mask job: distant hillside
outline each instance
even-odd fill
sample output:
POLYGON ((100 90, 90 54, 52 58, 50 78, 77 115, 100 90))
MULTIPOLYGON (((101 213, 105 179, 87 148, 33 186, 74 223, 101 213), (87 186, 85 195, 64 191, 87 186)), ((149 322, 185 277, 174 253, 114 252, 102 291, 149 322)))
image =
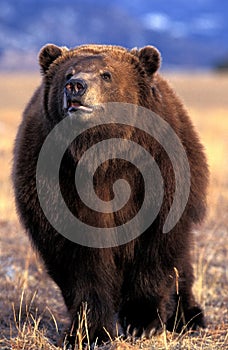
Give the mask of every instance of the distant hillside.
POLYGON ((0 5, 0 68, 15 68, 20 67, 25 69, 32 68, 35 56, 42 45, 48 42, 52 42, 61 45, 74 46, 85 43, 99 43, 116 44, 131 47, 152 44, 158 46, 164 58, 164 68, 209 68, 228 54, 228 0, 197 0, 193 1, 173 0, 168 1, 164 0, 131 0, 121 0, 111 1, 99 0, 95 1, 89 0, 78 1, 46 0, 1 0, 0 5))

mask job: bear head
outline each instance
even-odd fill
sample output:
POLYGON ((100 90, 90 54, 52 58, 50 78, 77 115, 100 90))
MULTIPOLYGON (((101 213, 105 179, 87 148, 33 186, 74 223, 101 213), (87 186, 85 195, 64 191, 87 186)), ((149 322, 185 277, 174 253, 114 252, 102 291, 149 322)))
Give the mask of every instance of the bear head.
POLYGON ((136 49, 128 50, 124 48, 116 46, 98 45, 88 45, 80 46, 70 50, 64 47, 59 47, 52 44, 48 44, 41 49, 39 56, 39 61, 45 81, 44 98, 44 106, 46 114, 54 120, 58 121, 67 113, 83 112, 87 114, 92 113, 95 107, 103 103, 114 102, 121 102, 139 105, 149 108, 153 97, 153 83, 155 80, 156 72, 160 65, 160 54, 156 48, 151 46, 147 46, 141 49, 136 49))

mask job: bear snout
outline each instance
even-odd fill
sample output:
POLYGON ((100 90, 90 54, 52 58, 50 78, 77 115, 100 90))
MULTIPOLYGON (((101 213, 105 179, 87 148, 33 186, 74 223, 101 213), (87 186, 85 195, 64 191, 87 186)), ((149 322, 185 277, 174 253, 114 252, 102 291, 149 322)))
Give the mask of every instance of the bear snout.
POLYGON ((92 108, 91 106, 87 106, 83 103, 82 98, 86 91, 88 86, 85 80, 83 79, 73 77, 69 79, 65 85, 64 90, 64 110, 65 110, 70 113, 75 112, 78 110, 91 113, 92 112, 92 108))
POLYGON ((87 84, 85 80, 83 79, 78 79, 73 77, 66 83, 65 87, 66 91, 69 96, 71 96, 71 100, 74 97, 80 97, 85 93, 87 88, 87 84))

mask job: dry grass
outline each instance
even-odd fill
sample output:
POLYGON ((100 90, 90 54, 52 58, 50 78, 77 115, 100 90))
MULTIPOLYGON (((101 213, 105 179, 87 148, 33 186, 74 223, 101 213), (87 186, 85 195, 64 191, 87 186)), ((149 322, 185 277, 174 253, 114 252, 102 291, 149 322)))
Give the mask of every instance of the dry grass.
MULTIPOLYGON (((196 282, 194 288, 198 301, 204 306, 208 324, 208 328, 193 336, 189 333, 184 335, 178 335, 164 332, 160 335, 149 340, 137 340, 125 341, 117 339, 110 344, 102 346, 101 350, 167 349, 172 350, 187 349, 200 350, 227 349, 227 332, 228 328, 226 271, 227 265, 227 223, 228 201, 228 166, 227 162, 228 144, 228 76, 190 75, 186 74, 179 75, 171 74, 169 79, 178 92, 183 98, 188 108, 205 146, 211 170, 211 181, 208 198, 209 206, 208 217, 202 228, 196 232, 195 263, 196 282)), ((59 290, 46 274, 39 260, 32 250, 27 238, 18 222, 14 206, 10 178, 13 141, 23 108, 39 82, 38 75, 1 75, 0 93, 1 97, 0 116, 0 157, 1 161, 0 182, 0 231, 1 235, 0 268, 0 349, 30 350, 37 349, 58 350, 57 343, 68 324, 68 316, 59 290)))

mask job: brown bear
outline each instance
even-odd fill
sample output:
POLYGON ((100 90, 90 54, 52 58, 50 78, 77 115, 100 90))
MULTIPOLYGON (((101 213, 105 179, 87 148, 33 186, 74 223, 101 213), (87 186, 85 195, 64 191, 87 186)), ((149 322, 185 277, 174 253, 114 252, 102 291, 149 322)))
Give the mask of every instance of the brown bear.
MULTIPOLYGON (((40 86, 35 92, 24 112, 23 119, 16 138, 14 153, 13 180, 18 214, 34 246, 41 256, 48 272, 60 288, 72 320, 72 332, 74 336, 78 326, 78 313, 83 302, 88 304, 88 328, 90 341, 104 341, 108 339, 106 329, 111 337, 115 337, 117 321, 125 334, 129 332, 137 336, 144 335, 148 337, 165 327, 169 330, 195 329, 205 325, 203 310, 196 304, 192 291, 194 277, 191 260, 192 234, 194 225, 200 223, 205 216, 208 169, 205 155, 197 134, 181 102, 165 79, 157 73, 160 65, 160 54, 157 49, 151 46, 130 50, 117 46, 95 45, 85 45, 70 49, 49 44, 40 50, 39 61, 43 78, 40 86), (134 164, 135 158, 143 164, 143 158, 134 151, 133 161, 118 157, 104 161, 93 174, 93 185, 97 196, 108 205, 114 195, 113 184, 119 179, 125 179, 132 188, 127 204, 117 210, 104 212, 91 209, 83 201, 79 195, 75 183, 75 172, 80 159, 90 147, 102 140, 119 139, 130 140, 147 150, 151 155, 160 169, 163 181, 163 199, 158 212, 152 223, 141 234, 136 235, 140 227, 135 223, 132 239, 128 242, 101 247, 88 246, 73 241, 63 236, 50 222, 46 216, 39 199, 37 188, 37 164, 40 152, 47 137, 61 122, 72 119, 72 131, 84 125, 90 125, 95 117, 99 119, 99 107, 109 103, 126 104, 142 107, 156 114, 169 125, 178 137, 186 153, 190 171, 190 184, 189 195, 181 217, 168 233, 163 234, 163 227, 174 200, 175 192, 175 172, 167 150, 162 147, 158 140, 139 128, 131 125, 112 122, 87 128, 74 140, 72 140, 63 155, 59 170, 59 184, 62 196, 71 213, 81 221, 92 227, 109 228, 117 227, 131 220, 142 206, 146 190, 143 176, 134 164)), ((43 196, 53 216, 64 221, 65 212, 60 212, 58 205, 59 198, 51 183, 53 174, 43 175, 41 182, 45 188, 43 196)), ((92 172, 93 159, 85 163, 85 171, 92 172)), ((54 155, 48 158, 49 168, 55 167, 54 155)), ((64 142, 64 136, 58 135, 56 147, 64 142)), ((166 138, 166 127, 161 133, 164 141, 166 138)), ((151 200, 146 202, 157 202, 151 194, 151 200)), ((119 149, 124 148, 123 143, 119 143, 119 149)), ((136 122, 142 123, 139 115, 136 122)), ((106 115, 107 123, 110 115, 106 115)))

